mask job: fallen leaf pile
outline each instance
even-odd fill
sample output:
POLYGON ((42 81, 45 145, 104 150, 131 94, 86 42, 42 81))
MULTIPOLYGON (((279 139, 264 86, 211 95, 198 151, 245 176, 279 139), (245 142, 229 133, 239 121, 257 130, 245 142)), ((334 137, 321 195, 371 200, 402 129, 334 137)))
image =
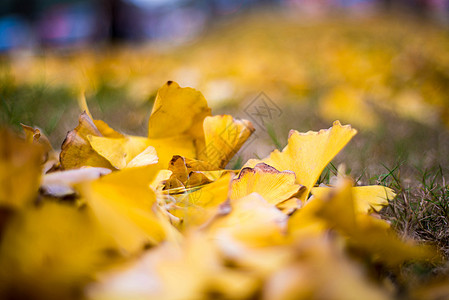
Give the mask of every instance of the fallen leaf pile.
POLYGON ((170 81, 159 89, 150 118, 147 137, 130 136, 116 131, 100 120, 93 119, 85 103, 78 125, 68 133, 58 156, 40 131, 24 124, 25 140, 5 130, 0 131, 0 235, 0 298, 5 299, 390 299, 397 296, 400 288, 393 278, 400 278, 402 265, 407 262, 439 260, 433 248, 401 239, 376 212, 396 196, 391 189, 381 186, 354 186, 354 182, 341 171, 330 186, 316 186, 316 182, 326 166, 356 134, 356 130, 335 120, 330 129, 304 133, 291 130, 287 144, 282 151, 275 150, 266 158, 249 160, 240 171, 225 169, 229 161, 255 130, 251 123, 228 115, 213 116, 203 95, 194 89, 181 87, 170 81))

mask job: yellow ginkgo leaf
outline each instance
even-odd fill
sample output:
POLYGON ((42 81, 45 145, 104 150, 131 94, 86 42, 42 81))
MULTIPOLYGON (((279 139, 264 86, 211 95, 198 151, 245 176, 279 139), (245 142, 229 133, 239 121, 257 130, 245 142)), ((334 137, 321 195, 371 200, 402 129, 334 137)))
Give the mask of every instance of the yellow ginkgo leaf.
MULTIPOLYGON (((151 155, 152 157, 151 162, 157 162, 157 158, 156 151, 149 144, 149 140, 143 137, 127 136, 123 138, 110 138, 88 135, 87 137, 93 149, 99 154, 110 162, 112 166, 118 169, 122 169, 128 166, 128 164, 150 147, 153 149, 148 151, 144 155, 151 155)), ((132 163, 137 165, 137 160, 132 163)), ((141 155, 140 161, 143 157, 141 155)))
POLYGON ((162 223, 164 220, 159 218, 154 212, 156 204, 156 198, 154 193, 149 186, 154 179, 158 171, 157 166, 153 165, 131 168, 124 169, 105 176, 95 181, 82 184, 80 187, 82 197, 87 201, 88 205, 105 229, 117 242, 120 247, 127 252, 132 253, 141 249, 148 244, 155 244, 163 240, 165 236, 165 231, 162 223))
MULTIPOLYGON (((392 189, 383 186, 377 185, 371 186, 361 186, 353 187, 352 190, 354 201, 355 208, 356 212, 363 213, 368 213, 374 211, 378 211, 384 207, 388 205, 388 200, 392 200, 395 196, 395 194, 392 189)), ((310 191, 313 195, 318 197, 323 198, 334 190, 332 187, 315 187, 310 191)))
POLYGON ((124 167, 123 157, 129 161, 146 148, 146 147, 151 146, 155 148, 160 169, 165 169, 173 156, 178 155, 185 157, 197 157, 198 149, 204 148, 204 137, 203 122, 205 117, 210 115, 210 110, 205 99, 201 93, 191 88, 181 88, 177 83, 169 81, 162 87, 158 91, 151 115, 149 119, 148 132, 148 138, 129 136, 111 140, 104 138, 104 144, 111 143, 114 147, 114 152, 106 146, 104 147, 94 142, 93 146, 102 155, 113 161, 113 165, 124 167), (127 150, 132 149, 140 143, 140 152, 136 153, 128 153, 127 150), (129 142, 133 146, 127 146, 129 142))
POLYGON ((17 137, 12 133, 5 129, 0 129, 0 207, 4 207, 16 209, 21 208, 30 203, 36 198, 41 178, 42 167, 41 165, 43 153, 42 149, 39 145, 31 144, 17 137))
POLYGON ((218 116, 206 117, 204 121, 205 148, 199 154, 199 159, 207 162, 215 168, 224 168, 231 159, 255 130, 251 122, 244 120, 237 120, 229 115, 220 115, 218 116))
MULTIPOLYGON (((61 153, 61 160, 64 168, 76 168, 82 166, 89 166, 108 167, 106 161, 116 168, 122 169, 136 156, 149 146, 154 147, 158 158, 159 169, 165 169, 173 156, 178 155, 195 159, 200 157, 215 169, 223 168, 246 140, 254 130, 248 121, 236 121, 230 116, 220 116, 207 118, 210 114, 210 109, 201 93, 191 88, 182 88, 176 83, 170 81, 159 89, 149 121, 148 138, 129 136, 125 136, 115 131, 102 121, 93 121, 86 112, 80 118, 80 125, 68 134, 61 153), (214 151, 215 147, 222 147, 218 156, 214 151), (81 159, 74 161, 74 155, 78 155, 81 159)), ((84 99, 81 106, 87 110, 87 105, 84 99)))
POLYGON ((101 167, 113 169, 113 166, 105 158, 101 156, 92 148, 88 138, 89 135, 99 137, 103 136, 102 134, 95 125, 91 118, 84 112, 79 116, 79 125, 73 130, 68 133, 61 147, 60 160, 62 169, 73 169, 85 166, 97 167, 101 167))
POLYGON ((168 81, 164 86, 159 89, 155 101, 149 121, 148 128, 148 137, 151 139, 158 139, 170 137, 186 135, 191 137, 195 140, 204 138, 202 127, 204 118, 210 115, 210 109, 204 96, 197 90, 190 88, 181 88, 176 82, 168 81))
POLYGON ((246 167, 241 170, 238 178, 234 179, 231 186, 231 200, 242 198, 254 192, 259 194, 268 202, 274 205, 286 200, 298 192, 303 186, 295 183, 295 174, 291 171, 285 171, 281 172, 270 166, 264 163, 259 163, 253 168, 246 167))
MULTIPOLYGON (((277 150, 273 151, 270 156, 262 160, 264 162, 280 171, 291 170, 296 174, 296 182, 306 187, 306 191, 302 194, 301 199, 306 199, 311 189, 314 185, 322 172, 327 165, 341 150, 351 139, 357 132, 348 125, 342 126, 339 121, 335 121, 331 128, 317 132, 310 131, 306 133, 300 133, 294 130, 290 130, 288 144, 281 152, 277 150)), ((248 160, 246 166, 253 167, 261 161, 257 160, 248 160)))

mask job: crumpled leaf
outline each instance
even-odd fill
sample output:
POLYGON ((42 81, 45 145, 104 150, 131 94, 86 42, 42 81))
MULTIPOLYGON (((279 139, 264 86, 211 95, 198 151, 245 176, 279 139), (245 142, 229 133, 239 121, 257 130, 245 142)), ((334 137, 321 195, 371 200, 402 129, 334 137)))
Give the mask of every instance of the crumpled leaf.
POLYGON ((149 186, 158 172, 158 168, 154 165, 124 169, 102 177, 97 180, 91 182, 83 183, 80 187, 81 194, 102 226, 110 233, 120 247, 127 253, 135 253, 136 251, 143 250, 144 246, 157 244, 165 238, 165 231, 162 219, 157 216, 156 209, 156 200, 155 193, 151 190, 149 186))
POLYGON ((295 183, 296 178, 294 173, 291 171, 285 171, 281 172, 270 166, 264 163, 259 163, 253 168, 246 167, 241 170, 238 178, 233 179, 231 187, 231 200, 242 198, 254 192, 260 195, 269 203, 276 205, 288 199, 301 190, 304 187, 295 183))
POLYGON ((187 188, 194 187, 212 182, 216 180, 221 177, 224 173, 229 172, 233 172, 226 170, 217 170, 211 165, 206 162, 201 161, 187 158, 177 155, 175 155, 169 163, 168 170, 172 171, 172 174, 169 179, 166 183, 164 189, 167 190, 174 188, 178 188, 183 187, 187 188))
POLYGON ((199 159, 207 162, 215 168, 224 168, 231 159, 255 130, 251 122, 244 120, 238 120, 229 115, 220 115, 218 116, 206 117, 204 120, 205 149, 199 154, 199 159))
POLYGON ((105 158, 101 156, 91 147, 88 136, 95 136, 102 137, 103 135, 96 126, 92 120, 85 111, 79 116, 79 125, 73 130, 68 133, 61 147, 60 160, 62 169, 74 169, 86 166, 114 169, 114 167, 105 158))
POLYGON ((42 146, 44 154, 43 161, 43 174, 47 173, 50 169, 57 168, 59 163, 59 159, 58 155, 51 145, 47 137, 42 133, 40 129, 25 125, 21 124, 22 128, 25 133, 25 137, 27 142, 37 144, 42 146))
POLYGON ((5 207, 14 209, 18 209, 22 208, 33 201, 36 197, 41 179, 42 165, 41 167, 43 149, 38 145, 31 144, 17 137, 5 129, 0 129, 0 207, 5 207))
MULTIPOLYGON (((300 133, 294 130, 290 130, 288 144, 281 152, 277 150, 273 151, 270 156, 262 160, 265 163, 281 171, 290 170, 296 174, 296 182, 306 187, 306 191, 302 194, 301 199, 306 199, 310 191, 327 165, 350 140, 358 132, 348 125, 342 126, 339 121, 335 121, 331 128, 317 132, 311 131, 304 133, 300 133)), ((251 159, 247 162, 245 166, 252 167, 261 162, 260 160, 251 159)))
MULTIPOLYGON (((61 165, 63 169, 73 169, 85 166, 110 168, 111 169, 115 169, 108 160, 111 153, 106 151, 101 155, 92 146, 90 140, 94 137, 117 140, 125 139, 124 135, 116 131, 103 121, 99 120, 93 120, 83 93, 81 93, 78 99, 83 112, 80 116, 78 126, 73 130, 68 133, 61 147, 60 159, 61 165)), ((97 146, 102 150, 105 148, 97 146)), ((117 151, 118 147, 119 146, 115 146, 117 151)))

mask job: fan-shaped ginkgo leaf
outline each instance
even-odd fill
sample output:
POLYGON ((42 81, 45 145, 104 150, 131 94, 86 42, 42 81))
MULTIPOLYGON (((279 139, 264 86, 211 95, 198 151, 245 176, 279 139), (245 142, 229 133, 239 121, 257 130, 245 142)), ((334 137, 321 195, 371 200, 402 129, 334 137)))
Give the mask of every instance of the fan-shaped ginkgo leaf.
POLYGON ((207 104, 207 102, 202 93, 192 88, 182 88, 175 82, 169 81, 164 85, 158 91, 149 121, 148 128, 148 138, 155 139, 185 135, 192 137, 194 139, 203 139, 203 133, 202 127, 204 118, 210 115, 210 109, 207 104))
MULTIPOLYGON (((302 195, 301 199, 305 199, 316 182, 322 172, 327 165, 351 139, 355 135, 357 131, 348 125, 342 126, 339 121, 335 121, 331 128, 317 132, 310 131, 306 133, 300 133, 294 130, 290 130, 288 144, 281 152, 277 150, 273 151, 270 156, 262 160, 264 162, 280 171, 291 170, 296 174, 296 182, 307 187, 307 191, 302 195)), ((260 162, 259 160, 249 160, 245 166, 253 167, 260 162)))

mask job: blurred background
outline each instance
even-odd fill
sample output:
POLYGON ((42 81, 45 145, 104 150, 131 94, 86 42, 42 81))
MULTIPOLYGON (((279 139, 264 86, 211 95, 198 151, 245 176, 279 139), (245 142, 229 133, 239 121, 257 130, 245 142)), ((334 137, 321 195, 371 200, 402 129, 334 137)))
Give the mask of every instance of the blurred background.
POLYGON ((322 15, 330 12, 351 13, 355 12, 368 14, 381 11, 385 12, 398 11, 429 17, 446 24, 449 13, 449 0, 301 0, 137 0, 2 0, 0 4, 0 51, 7 51, 26 48, 47 47, 73 47, 101 42, 167 40, 182 42, 193 38, 218 21, 253 10, 262 8, 294 10, 307 15, 322 15))
POLYGON ((79 113, 77 98, 81 90, 85 92, 94 117, 105 120, 114 128, 128 134, 146 135, 147 122, 157 89, 168 80, 175 80, 182 86, 191 86, 203 92, 215 114, 225 113, 252 120, 257 132, 232 163, 237 166, 250 157, 264 157, 274 148, 281 148, 286 144, 289 128, 305 131, 328 128, 336 118, 358 129, 360 133, 335 162, 346 161, 349 169, 369 180, 371 176, 400 166, 406 174, 441 167, 445 172, 449 165, 449 0, 185 0, 1 0, 0 5, 0 122, 18 130, 20 122, 40 127, 50 138, 55 148, 59 149, 67 131, 76 127, 79 113))

